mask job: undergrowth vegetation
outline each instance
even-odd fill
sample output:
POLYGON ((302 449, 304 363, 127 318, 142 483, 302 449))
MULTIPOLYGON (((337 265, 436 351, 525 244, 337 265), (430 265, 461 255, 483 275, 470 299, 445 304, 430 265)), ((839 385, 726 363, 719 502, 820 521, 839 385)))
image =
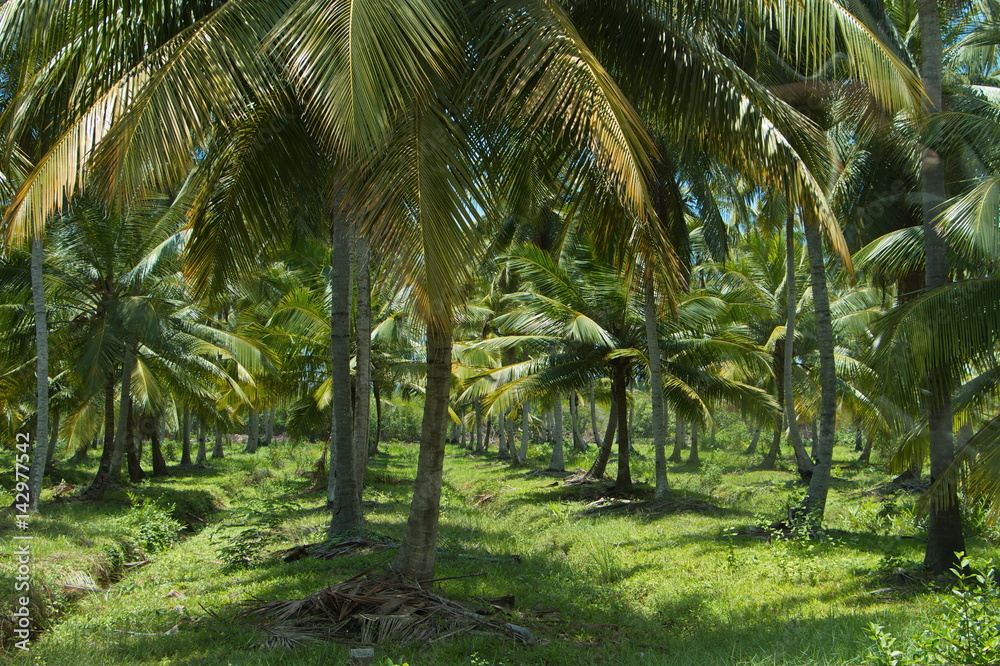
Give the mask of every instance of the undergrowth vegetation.
MULTIPOLYGON (((988 566, 961 574, 957 588, 918 573, 925 527, 915 508, 915 496, 894 490, 878 467, 850 467, 854 452, 840 446, 824 539, 769 529, 804 493, 793 470, 750 470, 740 439, 720 436, 717 447, 702 451, 703 465, 670 468, 671 500, 664 504, 649 503, 653 463, 647 443, 640 441, 633 469, 639 488, 631 499, 608 498, 603 484, 568 486, 546 472, 547 446, 534 447, 526 468, 449 447, 442 500, 438 564, 438 591, 454 599, 503 608, 508 622, 529 628, 538 641, 526 646, 509 639, 461 634, 427 645, 378 645, 379 663, 508 665, 533 664, 919 664, 962 657, 967 664, 996 653, 995 578, 988 566), (944 637, 971 636, 956 653, 944 637)), ((348 646, 312 641, 291 649, 262 648, 262 633, 236 617, 244 601, 300 598, 371 568, 387 567, 394 548, 366 550, 328 560, 307 557, 286 563, 273 553, 293 546, 323 541, 328 520, 324 494, 308 475, 321 451, 319 445, 274 444, 253 455, 231 452, 208 468, 171 468, 172 476, 111 494, 103 505, 53 499, 47 489, 41 517, 33 518, 33 620, 39 633, 28 654, 14 654, 14 664, 283 664, 348 663, 348 646)), ((396 441, 373 460, 364 497, 368 531, 398 540, 406 518, 418 448, 396 441)), ((993 530, 982 521, 982 532, 969 542, 975 563, 993 557, 993 530)), ((0 600, 12 606, 13 572, 10 556, 0 560, 0 600)), ((60 464, 65 479, 86 478, 90 467, 60 464)), ((6 553, 11 552, 12 519, 4 513, 0 527, 6 553)), ((567 468, 587 467, 591 454, 569 454, 567 468)))

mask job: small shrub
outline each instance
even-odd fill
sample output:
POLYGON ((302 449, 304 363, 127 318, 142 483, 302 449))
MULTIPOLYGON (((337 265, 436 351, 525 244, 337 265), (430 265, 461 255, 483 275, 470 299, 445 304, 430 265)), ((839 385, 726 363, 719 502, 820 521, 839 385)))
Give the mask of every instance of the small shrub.
POLYGON ((175 506, 162 506, 153 500, 129 493, 132 505, 119 523, 126 539, 146 553, 153 553, 166 548, 173 544, 183 526, 171 516, 175 506))
POLYGON ((248 568, 261 564, 272 545, 284 538, 281 527, 287 518, 288 512, 298 506, 286 499, 265 494, 251 499, 242 507, 234 512, 231 519, 219 527, 229 533, 224 544, 219 549, 220 559, 231 568, 248 568))
POLYGON ((880 502, 872 498, 867 498, 859 505, 851 509, 847 516, 847 522, 849 529, 859 532, 867 532, 877 536, 887 535, 892 528, 894 518, 898 513, 892 500, 880 502))
POLYGON ((970 561, 961 556, 960 568, 951 570, 958 580, 945 600, 943 610, 912 643, 908 650, 899 649, 899 640, 879 625, 870 624, 869 636, 875 644, 868 656, 873 662, 882 666, 904 666, 930 664, 956 664, 983 665, 1000 663, 1000 592, 995 579, 995 569, 989 568, 985 574, 969 573, 970 561))

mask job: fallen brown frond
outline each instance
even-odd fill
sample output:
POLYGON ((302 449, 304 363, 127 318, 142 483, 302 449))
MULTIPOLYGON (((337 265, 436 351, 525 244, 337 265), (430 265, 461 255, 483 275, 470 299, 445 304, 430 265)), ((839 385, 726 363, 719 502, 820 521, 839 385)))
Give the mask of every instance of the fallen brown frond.
POLYGON ((378 535, 366 537, 354 537, 334 542, 328 541, 312 544, 296 546, 272 553, 275 557, 279 557, 288 563, 306 557, 312 557, 320 559, 331 559, 364 550, 373 551, 399 547, 399 542, 391 537, 378 535))
POLYGON ((417 583, 393 573, 373 574, 368 570, 350 579, 324 589, 301 599, 265 602, 259 600, 244 602, 245 609, 238 614, 255 622, 267 636, 262 645, 266 647, 289 646, 312 640, 335 640, 368 645, 385 642, 435 641, 466 632, 499 634, 529 643, 534 641, 529 630, 491 618, 423 588, 417 583))

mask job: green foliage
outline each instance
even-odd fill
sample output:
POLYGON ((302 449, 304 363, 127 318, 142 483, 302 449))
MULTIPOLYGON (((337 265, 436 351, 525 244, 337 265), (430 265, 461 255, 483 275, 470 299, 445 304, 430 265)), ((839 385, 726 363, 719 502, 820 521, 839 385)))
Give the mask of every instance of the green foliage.
POLYGON ((146 553, 154 553, 170 546, 177 540, 178 533, 184 527, 171 515, 175 507, 172 505, 165 507, 150 498, 130 493, 129 497, 133 504, 120 520, 119 525, 126 540, 146 553))
MULTIPOLYGON (((418 442, 420 437, 422 414, 422 404, 415 401, 396 401, 383 407, 382 424, 382 440, 397 440, 405 442, 418 442)), ((373 418, 372 423, 373 429, 375 423, 373 418)))
POLYGON ((864 499, 860 504, 850 509, 847 518, 848 527, 854 531, 867 532, 877 536, 890 534, 893 524, 893 519, 897 512, 895 505, 891 499, 879 500, 870 497, 864 499))
POLYGON ((233 510, 229 519, 220 526, 220 531, 225 535, 225 543, 218 548, 220 559, 232 568, 249 568, 257 566, 264 562, 267 553, 273 545, 282 539, 281 525, 285 522, 289 510, 298 506, 286 498, 271 495, 264 487, 257 495, 249 498, 245 504, 233 510))
POLYGON ((618 583, 627 577, 628 571, 618 552, 618 546, 609 544, 605 545, 595 542, 590 544, 589 557, 589 563, 595 579, 598 583, 610 585, 618 583))
POLYGON ((960 568, 951 570, 958 581, 944 600, 942 610, 912 642, 910 646, 903 646, 902 641, 879 625, 872 623, 869 628, 870 639, 876 643, 869 655, 880 666, 913 666, 935 664, 991 665, 1000 662, 1000 587, 997 583, 995 569, 991 567, 983 573, 974 573, 969 559, 961 557, 960 568))

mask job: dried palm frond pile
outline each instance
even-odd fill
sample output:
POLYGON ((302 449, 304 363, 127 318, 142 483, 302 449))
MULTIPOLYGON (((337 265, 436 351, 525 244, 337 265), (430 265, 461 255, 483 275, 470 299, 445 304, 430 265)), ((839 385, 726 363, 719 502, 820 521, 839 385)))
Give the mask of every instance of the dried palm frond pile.
POLYGON ((301 599, 268 602, 256 601, 245 602, 246 608, 238 615, 254 621, 267 636, 262 647, 292 646, 310 640, 335 640, 367 645, 385 642, 423 641, 432 642, 465 632, 500 634, 528 643, 535 642, 530 631, 474 611, 460 604, 422 588, 419 584, 392 573, 371 574, 371 569, 343 582, 326 588, 301 599))
POLYGON ((282 558, 286 563, 306 557, 312 557, 322 559, 331 559, 364 550, 371 551, 399 547, 399 541, 387 536, 376 535, 365 537, 354 537, 335 542, 329 541, 305 545, 300 545, 273 553, 274 556, 282 558))
POLYGON ((680 497, 664 500, 637 500, 603 497, 585 506, 583 515, 598 515, 614 513, 621 513, 652 516, 682 513, 691 513, 709 515, 715 515, 723 512, 723 508, 698 498, 688 498, 680 497))

